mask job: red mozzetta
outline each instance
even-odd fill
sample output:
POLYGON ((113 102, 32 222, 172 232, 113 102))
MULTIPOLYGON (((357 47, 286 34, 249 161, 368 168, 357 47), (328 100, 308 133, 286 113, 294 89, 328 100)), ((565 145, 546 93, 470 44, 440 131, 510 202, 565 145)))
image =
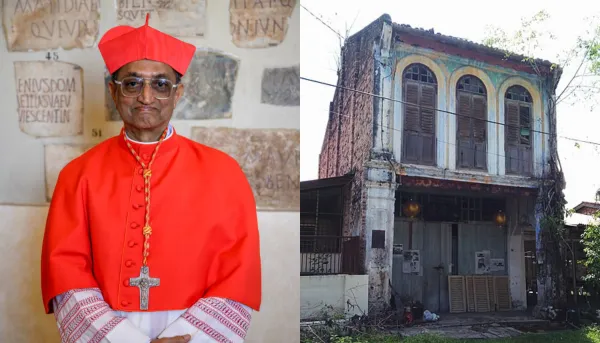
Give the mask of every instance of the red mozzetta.
MULTIPOLYGON (((220 297, 237 301, 259 311, 261 300, 261 277, 259 243, 255 202, 251 188, 237 162, 226 154, 173 133, 171 137, 163 141, 152 167, 150 217, 152 232, 149 242, 148 266, 152 277, 160 278, 160 286, 149 288, 149 311, 158 311, 187 309, 202 297, 220 297)), ((50 302, 53 297, 71 290, 98 287, 112 310, 138 311, 140 307, 140 289, 129 285, 129 279, 139 276, 143 253, 144 197, 144 181, 142 168, 128 149, 122 132, 119 136, 104 141, 68 164, 60 173, 49 210, 42 250, 42 291, 46 312, 51 314, 50 302)), ((151 157, 156 144, 139 144, 131 142, 132 147, 146 164, 151 157)))

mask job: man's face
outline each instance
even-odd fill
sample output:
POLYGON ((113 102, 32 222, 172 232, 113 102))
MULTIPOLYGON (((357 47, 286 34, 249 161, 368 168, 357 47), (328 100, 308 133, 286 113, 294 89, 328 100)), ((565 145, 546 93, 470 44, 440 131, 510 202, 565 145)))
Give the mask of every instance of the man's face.
MULTIPOLYGON (((125 125, 143 131, 153 131, 165 129, 172 116, 175 107, 179 99, 183 93, 183 85, 180 85, 171 91, 171 96, 166 99, 157 99, 154 91, 149 83, 145 84, 140 95, 136 97, 128 97, 123 94, 120 88, 120 85, 110 82, 109 89, 117 109, 125 125)), ((176 83, 176 75, 173 69, 169 66, 161 62, 146 60, 140 60, 125 65, 118 72, 117 81, 122 81, 124 78, 132 76, 139 77, 146 79, 167 79, 174 84, 176 83)), ((122 85, 124 88, 128 85, 122 85)))

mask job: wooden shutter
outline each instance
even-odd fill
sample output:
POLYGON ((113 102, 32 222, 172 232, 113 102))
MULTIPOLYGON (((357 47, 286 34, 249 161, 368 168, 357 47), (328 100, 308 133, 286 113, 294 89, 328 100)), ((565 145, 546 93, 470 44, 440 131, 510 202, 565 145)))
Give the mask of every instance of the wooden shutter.
POLYGON ((420 131, 419 101, 419 84, 408 81, 404 84, 404 119, 403 142, 403 159, 405 162, 414 163, 418 162, 421 148, 419 133, 420 131), (415 104, 414 106, 409 104, 415 104))
POLYGON ((466 301, 467 303, 467 312, 475 312, 475 294, 473 284, 473 276, 465 276, 466 301))
POLYGON ((487 143, 486 139, 487 123, 486 99, 485 96, 472 95, 473 100, 472 117, 473 137, 474 155, 474 167, 478 169, 485 169, 487 164, 487 156, 486 149, 487 143))
POLYGON ((520 171, 524 175, 532 175, 533 170, 533 166, 532 141, 533 135, 531 121, 531 108, 529 104, 521 104, 519 112, 520 127, 529 129, 529 136, 520 135, 520 171))
POLYGON ((532 151, 533 151, 531 146, 521 146, 520 148, 521 152, 520 161, 521 167, 521 171, 523 175, 529 176, 533 174, 533 156, 532 151))
POLYGON ((519 105, 514 102, 507 101, 505 107, 506 111, 505 120, 506 143, 512 145, 518 144, 519 140, 519 105))
POLYGON ((474 150, 471 145, 471 119, 470 121, 472 110, 472 99, 470 95, 466 93, 459 92, 457 100, 457 143, 457 154, 458 166, 462 168, 469 168, 473 166, 474 154, 474 150))
POLYGON ((496 300, 498 311, 507 311, 511 310, 512 306, 512 300, 510 294, 510 285, 509 281, 508 276, 495 276, 494 284, 496 300))
POLYGON ((404 162, 413 163, 419 163, 431 165, 435 163, 435 122, 436 86, 405 80, 404 89, 404 119, 403 142, 403 151, 402 158, 404 162))
POLYGON ((414 131, 420 131, 419 108, 418 109, 419 101, 419 85, 408 81, 405 85, 405 105, 404 103, 405 111, 405 121, 404 125, 405 130, 414 131), (410 104, 415 104, 415 106, 408 105, 410 104))
POLYGON ((519 139, 519 107, 518 103, 510 101, 506 101, 505 106, 505 137, 506 149, 505 153, 506 163, 506 169, 507 173, 515 174, 519 174, 519 151, 518 147, 519 139))
POLYGON ((531 109, 530 104, 507 100, 505 103, 505 140, 506 172, 512 174, 531 175, 533 168, 532 140, 533 134, 531 131, 531 109), (520 134, 523 128, 529 128, 529 136, 520 134))
MULTIPOLYGON (((531 129, 531 120, 530 107, 527 105, 520 105, 519 108, 519 124, 520 128, 524 128, 531 129)), ((529 136, 519 135, 520 137, 520 144, 530 146, 531 144, 531 132, 529 132, 529 136)))
POLYGON ((494 276, 488 276, 487 279, 489 298, 488 296, 490 312, 491 311, 496 311, 496 295, 494 283, 494 276))
POLYGON ((487 276, 473 276, 473 288, 474 292, 475 312, 490 312, 489 296, 489 292, 488 285, 487 276))
POLYGON ((506 172, 509 173, 514 174, 518 174, 519 172, 519 147, 516 145, 508 145, 507 143, 506 148, 505 156, 506 160, 506 172))
POLYGON ((421 86, 421 93, 420 102, 421 108, 420 115, 421 121, 422 157, 421 162, 425 164, 435 164, 435 114, 436 90, 434 86, 423 84, 421 86))
POLYGON ((449 309, 450 313, 463 313, 467 311, 466 298, 465 280, 464 276, 448 276, 448 282, 449 292, 448 290, 449 298, 449 309))
POLYGON ((471 95, 463 93, 459 93, 457 110, 458 114, 458 137, 462 139, 463 138, 470 138, 471 129, 470 125, 471 109, 471 95))

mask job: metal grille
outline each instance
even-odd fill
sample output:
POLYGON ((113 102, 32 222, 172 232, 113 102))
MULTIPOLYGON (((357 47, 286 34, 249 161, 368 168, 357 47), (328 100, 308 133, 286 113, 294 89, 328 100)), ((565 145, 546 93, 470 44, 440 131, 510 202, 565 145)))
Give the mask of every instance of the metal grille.
POLYGON ((359 237, 327 236, 301 236, 301 246, 310 247, 301 252, 301 275, 319 275, 342 274, 360 274, 359 253, 359 247, 360 241, 359 237))
POLYGON ((399 192, 396 194, 395 211, 395 215, 401 218, 405 216, 402 210, 405 204, 412 199, 420 205, 421 210, 417 218, 423 220, 431 222, 492 222, 494 217, 498 210, 505 211, 505 199, 501 198, 489 198, 435 194, 423 193, 399 192))

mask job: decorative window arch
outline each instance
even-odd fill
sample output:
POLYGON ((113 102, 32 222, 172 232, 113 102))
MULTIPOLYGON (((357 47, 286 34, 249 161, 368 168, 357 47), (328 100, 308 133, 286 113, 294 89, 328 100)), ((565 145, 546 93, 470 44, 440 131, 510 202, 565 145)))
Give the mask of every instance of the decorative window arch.
POLYGON ((406 67, 403 72, 403 117, 404 123, 403 127, 402 162, 426 165, 435 165, 436 161, 436 137, 435 132, 437 97, 437 80, 434 73, 426 66, 419 63, 415 63, 406 67))
POLYGON ((487 90, 484 84, 480 79, 473 75, 464 75, 458 80, 456 90, 457 104, 456 108, 457 122, 457 168, 470 169, 487 170, 487 90))
POLYGON ((523 87, 519 85, 513 85, 507 89, 504 96, 505 106, 505 126, 504 128, 505 136, 506 174, 531 175, 533 172, 532 125, 533 106, 531 94, 523 87))

